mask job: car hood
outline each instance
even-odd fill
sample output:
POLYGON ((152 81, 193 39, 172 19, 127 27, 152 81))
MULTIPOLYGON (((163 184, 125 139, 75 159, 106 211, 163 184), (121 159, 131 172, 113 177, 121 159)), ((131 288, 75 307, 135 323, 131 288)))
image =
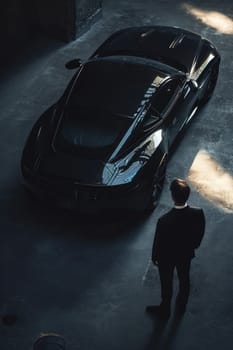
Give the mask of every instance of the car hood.
POLYGON ((114 161, 110 161, 110 158, 106 158, 106 161, 98 159, 92 159, 75 155, 56 152, 52 152, 40 159, 37 170, 40 175, 59 181, 65 180, 73 182, 81 185, 102 186, 106 185, 117 186, 131 183, 139 174, 146 164, 152 155, 153 149, 157 148, 162 140, 162 133, 159 129, 156 134, 150 137, 127 154, 119 158, 114 161))

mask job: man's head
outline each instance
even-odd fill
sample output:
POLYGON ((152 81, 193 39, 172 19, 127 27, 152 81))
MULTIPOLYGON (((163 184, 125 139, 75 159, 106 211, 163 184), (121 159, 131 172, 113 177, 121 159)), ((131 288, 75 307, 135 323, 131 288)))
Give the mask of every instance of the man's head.
POLYGON ((184 180, 180 179, 174 179, 171 184, 170 187, 172 198, 175 204, 178 205, 184 205, 188 199, 190 194, 190 188, 188 184, 184 180))

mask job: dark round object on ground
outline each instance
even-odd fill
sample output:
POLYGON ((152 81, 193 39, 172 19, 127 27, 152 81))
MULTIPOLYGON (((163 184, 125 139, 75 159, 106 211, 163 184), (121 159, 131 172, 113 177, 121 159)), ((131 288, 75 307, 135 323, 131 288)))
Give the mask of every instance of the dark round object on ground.
POLYGON ((17 316, 14 314, 6 314, 2 316, 2 321, 4 325, 11 326, 15 324, 17 320, 17 316))
POLYGON ((57 334, 45 334, 36 339, 36 340, 33 345, 33 350, 65 350, 65 342, 64 338, 57 334))

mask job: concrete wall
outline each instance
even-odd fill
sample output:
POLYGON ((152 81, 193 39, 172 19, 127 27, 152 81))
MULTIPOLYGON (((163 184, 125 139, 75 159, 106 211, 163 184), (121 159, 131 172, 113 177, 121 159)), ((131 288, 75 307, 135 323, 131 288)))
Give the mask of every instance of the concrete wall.
POLYGON ((13 54, 17 52, 27 42, 34 36, 36 35, 38 28, 37 21, 37 17, 35 12, 35 8, 30 0, 8 0, 5 2, 1 1, 0 8, 0 38, 1 46, 0 61, 3 61, 7 59, 13 54))
POLYGON ((35 0, 36 7, 36 11, 38 15, 39 25, 41 32, 49 36, 54 37, 63 41, 68 41, 74 39, 75 27, 75 0, 35 0))
POLYGON ((76 37, 80 35, 87 30, 94 21, 98 19, 101 15, 102 1, 98 0, 76 0, 75 3, 75 13, 76 17, 75 24, 75 35, 76 37))
POLYGON ((37 14, 38 12, 40 26, 42 31, 47 34, 51 36, 55 37, 64 41, 68 41, 72 40, 76 38, 89 28, 92 23, 97 19, 98 19, 101 12, 101 2, 103 1, 97 0, 36 0, 37 14))
POLYGON ((25 45, 38 34, 42 33, 47 36, 53 37, 66 42, 73 40, 87 30, 94 21, 100 17, 102 0, 15 0, 6 0, 0 2, 0 36, 1 44, 0 63, 15 55, 21 47, 25 45))

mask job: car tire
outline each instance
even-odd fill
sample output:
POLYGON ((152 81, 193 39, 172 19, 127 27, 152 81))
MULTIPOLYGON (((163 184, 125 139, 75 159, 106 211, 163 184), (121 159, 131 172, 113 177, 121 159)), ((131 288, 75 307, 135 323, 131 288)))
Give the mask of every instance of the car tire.
POLYGON ((208 81, 203 97, 201 98, 200 105, 202 106, 206 104, 209 100, 211 97, 213 93, 217 82, 219 70, 219 63, 216 63, 212 69, 211 73, 210 73, 208 81))
POLYGON ((166 173, 167 161, 167 157, 165 156, 161 162, 153 178, 151 183, 149 192, 149 196, 145 210, 145 214, 150 214, 157 206, 159 202, 159 200, 163 187, 165 179, 166 173))

